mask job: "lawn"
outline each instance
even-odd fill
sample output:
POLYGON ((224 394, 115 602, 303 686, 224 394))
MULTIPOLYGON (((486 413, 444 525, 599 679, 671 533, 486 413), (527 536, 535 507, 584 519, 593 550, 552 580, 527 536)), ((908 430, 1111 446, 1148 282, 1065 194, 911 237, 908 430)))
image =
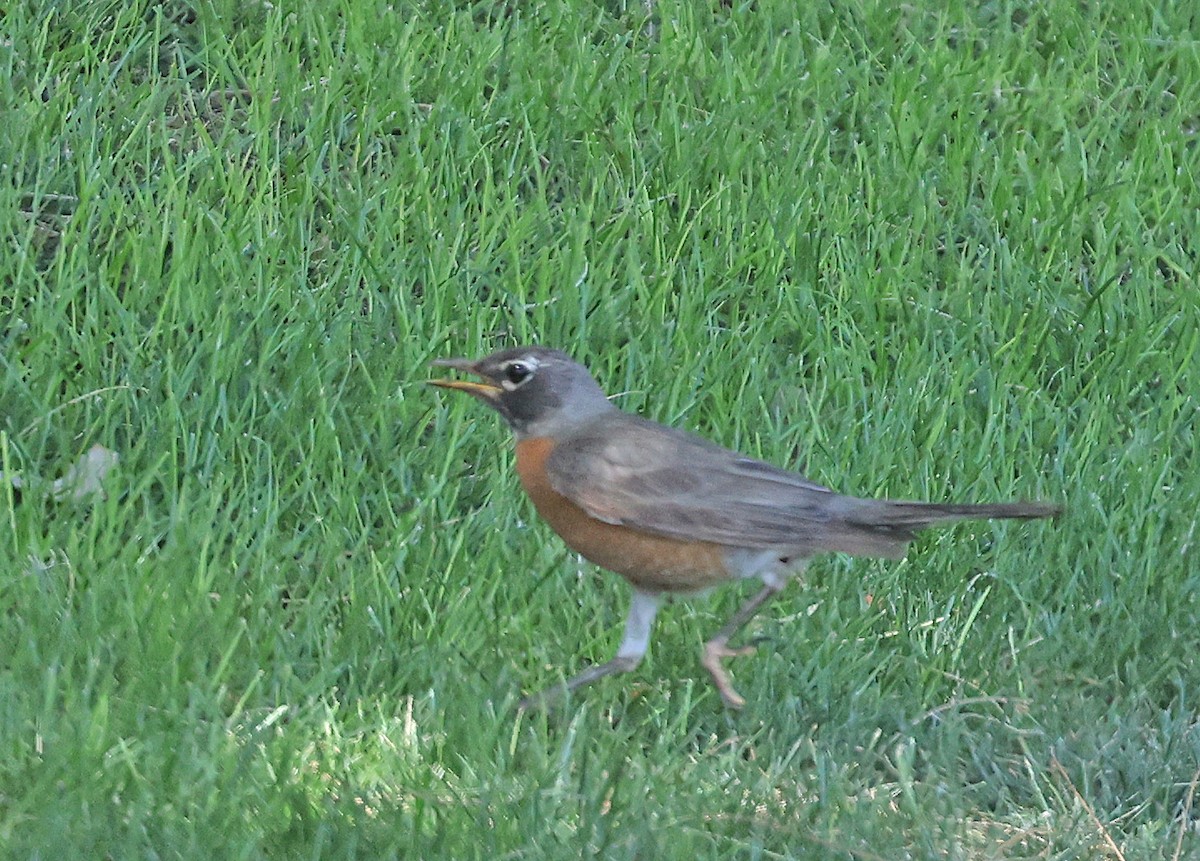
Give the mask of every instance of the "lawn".
POLYGON ((636 859, 1200 859, 1200 568, 1195 561, 1200 499, 1200 17, 1191 3, 837 3, 598 0, 277 4, 218 2, 7 4, 0 19, 0 856, 16 859, 636 859), (601 680, 553 712, 517 712, 518 698, 613 654, 629 597, 624 583, 566 551, 516 489, 508 430, 477 402, 426 386, 430 359, 535 342, 562 347, 587 364, 617 403, 857 495, 954 501, 1049 500, 1066 506, 1056 521, 965 524, 924 534, 902 562, 823 556, 746 633, 760 649, 730 666, 747 708, 727 712, 698 662, 701 644, 755 587, 747 583, 663 608, 648 659, 631 675, 601 680), (94 493, 70 471, 96 445, 120 458, 94 493))

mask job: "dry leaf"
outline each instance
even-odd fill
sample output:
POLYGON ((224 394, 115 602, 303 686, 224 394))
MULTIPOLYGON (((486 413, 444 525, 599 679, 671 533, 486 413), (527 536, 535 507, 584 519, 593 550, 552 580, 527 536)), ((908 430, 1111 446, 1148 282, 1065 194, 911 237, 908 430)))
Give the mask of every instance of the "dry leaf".
MULTIPOLYGON (((106 475, 117 463, 119 459, 118 454, 97 443, 89 449, 67 472, 64 476, 51 483, 51 493, 57 501, 66 498, 78 501, 97 494, 103 495, 102 483, 106 475)), ((31 484, 19 476, 10 476, 9 480, 14 487, 21 488, 31 484)))

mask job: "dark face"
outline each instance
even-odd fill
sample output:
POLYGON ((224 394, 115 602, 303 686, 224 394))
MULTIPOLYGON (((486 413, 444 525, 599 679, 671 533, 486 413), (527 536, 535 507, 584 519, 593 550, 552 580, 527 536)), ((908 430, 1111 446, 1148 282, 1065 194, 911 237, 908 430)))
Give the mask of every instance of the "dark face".
POLYGON ((456 380, 433 380, 432 385, 467 392, 497 410, 518 433, 523 433, 535 422, 562 409, 564 394, 570 390, 575 378, 581 374, 595 387, 587 371, 560 351, 534 346, 506 349, 478 360, 456 359, 442 359, 434 361, 434 366, 454 368, 476 376, 478 381, 456 380))

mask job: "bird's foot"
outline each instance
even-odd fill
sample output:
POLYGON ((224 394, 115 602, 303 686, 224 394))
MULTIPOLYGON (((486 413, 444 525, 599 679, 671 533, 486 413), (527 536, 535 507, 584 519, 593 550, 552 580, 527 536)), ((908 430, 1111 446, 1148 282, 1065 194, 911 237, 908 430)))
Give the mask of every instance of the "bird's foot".
POLYGON ((709 641, 705 644, 701 660, 702 665, 708 670, 718 691, 727 707, 735 710, 740 709, 745 705, 745 701, 734 688, 722 661, 726 658, 752 655, 756 650, 755 646, 751 645, 734 648, 728 646, 725 640, 717 638, 709 641))
POLYGON ((524 698, 518 704, 518 709, 523 711, 550 706, 561 702, 572 692, 599 679, 610 675, 628 672, 637 666, 641 659, 641 654, 635 656, 619 655, 607 662, 587 668, 562 684, 551 686, 537 693, 524 698))
POLYGON ((527 711, 548 708, 565 700, 569 691, 565 685, 554 685, 521 699, 517 705, 518 711, 527 711))

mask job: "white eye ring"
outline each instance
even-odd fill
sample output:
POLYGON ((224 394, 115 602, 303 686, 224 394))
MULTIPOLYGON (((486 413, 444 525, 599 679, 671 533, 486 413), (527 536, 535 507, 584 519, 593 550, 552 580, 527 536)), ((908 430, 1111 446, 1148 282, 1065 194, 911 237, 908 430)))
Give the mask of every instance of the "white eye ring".
POLYGON ((538 366, 537 360, 533 356, 528 356, 505 363, 503 367, 504 376, 500 381, 503 388, 507 391, 513 391, 525 384, 534 376, 538 366))

